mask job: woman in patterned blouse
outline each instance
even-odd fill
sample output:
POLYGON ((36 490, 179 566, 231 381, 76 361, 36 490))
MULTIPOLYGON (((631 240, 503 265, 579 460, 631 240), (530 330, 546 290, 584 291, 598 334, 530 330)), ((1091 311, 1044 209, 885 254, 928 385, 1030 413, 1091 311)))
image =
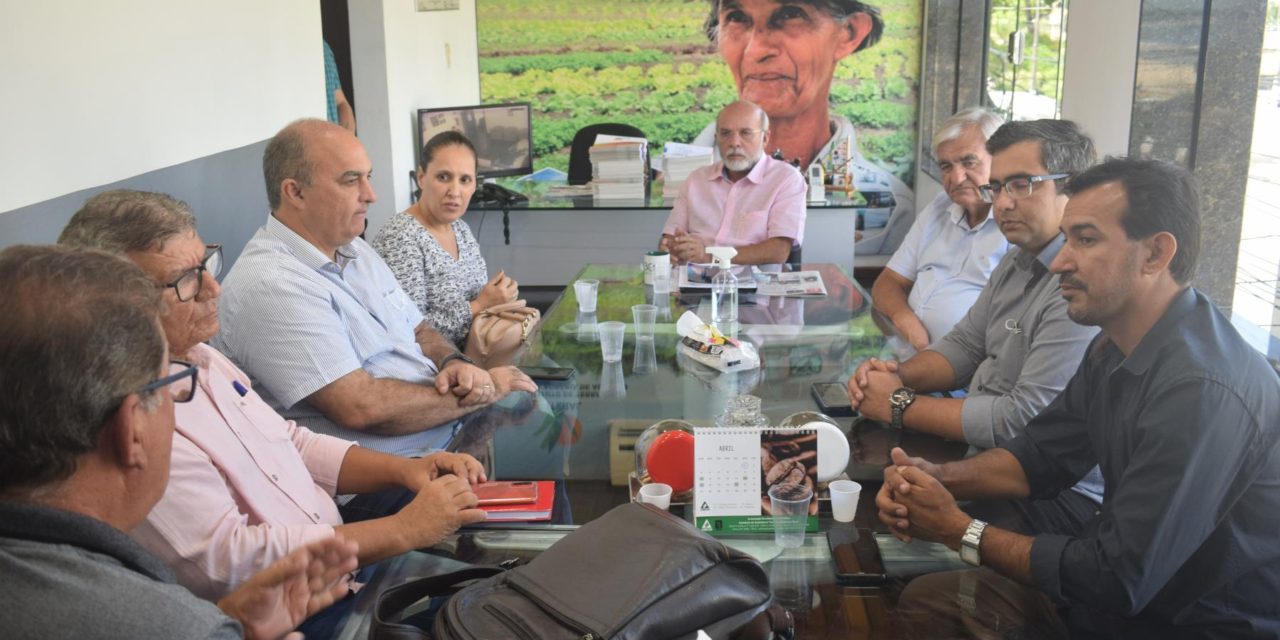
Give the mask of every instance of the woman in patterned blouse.
POLYGON ((405 291, 420 309, 428 323, 461 348, 465 343, 474 315, 483 309, 516 299, 518 293, 517 282, 501 272, 486 281, 487 267, 468 225, 461 220, 476 187, 476 152, 471 142, 459 132, 449 131, 434 136, 424 145, 416 178, 421 191, 420 200, 382 226, 372 245, 384 259, 405 291))

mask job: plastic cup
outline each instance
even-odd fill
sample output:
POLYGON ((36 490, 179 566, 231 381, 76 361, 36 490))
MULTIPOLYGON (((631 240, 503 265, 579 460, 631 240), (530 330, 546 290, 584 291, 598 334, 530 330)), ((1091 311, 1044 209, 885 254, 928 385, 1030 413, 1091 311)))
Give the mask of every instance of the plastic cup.
POLYGON ((577 314, 576 321, 577 327, 576 338, 578 342, 585 343, 593 343, 598 341, 598 326, 596 312, 580 312, 577 314))
POLYGON ((775 544, 784 549, 803 546, 810 505, 814 492, 806 485, 794 483, 781 483, 771 487, 768 491, 775 533, 775 544))
POLYGON ((641 486, 637 496, 637 500, 642 503, 649 504, 663 510, 669 509, 672 493, 672 486, 662 483, 651 483, 641 486))
POLYGON ((633 373, 639 375, 645 375, 651 373, 657 369, 655 342, 651 340, 637 340, 634 351, 633 366, 633 373))
POLYGON ((621 362, 605 362, 603 366, 600 378, 599 391, 599 397, 604 398, 621 398, 626 396, 625 378, 621 362))
POLYGON ((599 285, 599 281, 594 279, 585 279, 575 281, 574 286, 580 312, 595 312, 597 307, 597 300, 599 285))
POLYGON ((834 521, 847 523, 854 520, 856 513, 861 490, 861 484, 850 480, 837 480, 829 483, 828 488, 831 498, 834 521))
POLYGON ((647 304, 639 304, 631 307, 633 315, 635 330, 635 337, 637 341, 652 341, 654 338, 654 333, 655 323, 658 311, 658 306, 647 304))
POLYGON ((621 361, 626 324, 615 320, 598 323, 598 330, 603 361, 607 363, 621 361))
POLYGON ((653 290, 655 296, 665 296, 670 294, 672 286, 672 279, 671 266, 668 264, 660 267, 656 265, 649 275, 653 290))

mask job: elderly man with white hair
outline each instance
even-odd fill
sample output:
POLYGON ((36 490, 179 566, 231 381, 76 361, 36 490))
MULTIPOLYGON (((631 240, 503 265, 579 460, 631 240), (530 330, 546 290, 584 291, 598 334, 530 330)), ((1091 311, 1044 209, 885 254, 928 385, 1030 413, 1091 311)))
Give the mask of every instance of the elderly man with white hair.
POLYGON ((875 282, 872 293, 875 308, 889 318, 900 335, 918 351, 950 331, 974 303, 1009 246, 990 210, 991 205, 983 200, 978 188, 989 183, 991 157, 986 148, 987 139, 1004 123, 1001 117, 980 107, 961 110, 945 121, 933 138, 932 145, 943 183, 943 191, 920 211, 903 241, 875 282))

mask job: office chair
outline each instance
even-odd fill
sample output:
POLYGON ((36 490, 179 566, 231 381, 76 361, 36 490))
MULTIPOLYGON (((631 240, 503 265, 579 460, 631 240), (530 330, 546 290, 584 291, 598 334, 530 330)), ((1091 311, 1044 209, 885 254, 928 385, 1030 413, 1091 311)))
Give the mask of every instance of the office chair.
MULTIPOLYGON (((589 148, 593 145, 598 134, 618 135, 645 138, 645 134, 639 129, 630 125, 618 123, 598 123, 581 128, 575 135, 571 144, 568 172, 568 183, 574 185, 588 184, 592 176, 592 169, 589 154, 589 148)), ((648 170, 646 166, 646 176, 648 170)))

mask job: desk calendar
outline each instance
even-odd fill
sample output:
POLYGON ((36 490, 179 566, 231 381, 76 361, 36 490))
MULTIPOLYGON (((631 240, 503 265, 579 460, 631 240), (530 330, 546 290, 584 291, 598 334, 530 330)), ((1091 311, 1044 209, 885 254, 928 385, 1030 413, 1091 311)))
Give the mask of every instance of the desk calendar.
MULTIPOLYGON (((694 429, 695 480, 693 501, 695 525, 702 531, 712 534, 769 533, 774 530, 767 493, 770 486, 784 482, 804 483, 816 492, 817 454, 817 431, 813 429, 705 427, 694 429)), ((807 531, 817 531, 817 499, 811 501, 807 531)))

